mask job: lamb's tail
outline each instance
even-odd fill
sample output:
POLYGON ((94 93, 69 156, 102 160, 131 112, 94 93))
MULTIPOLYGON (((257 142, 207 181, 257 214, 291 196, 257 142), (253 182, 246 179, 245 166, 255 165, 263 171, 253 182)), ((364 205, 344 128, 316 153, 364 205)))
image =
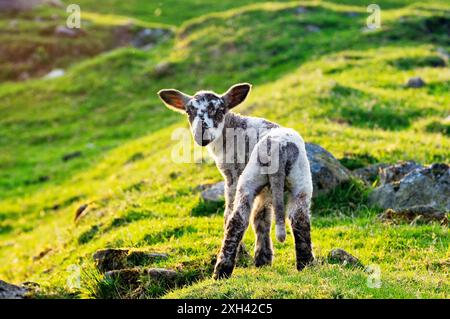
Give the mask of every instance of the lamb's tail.
POLYGON ((272 195, 272 203, 275 215, 275 219, 276 225, 275 224, 276 237, 279 242, 284 242, 286 238, 286 224, 285 219, 286 219, 284 203, 284 190, 285 178, 282 173, 281 175, 276 174, 269 177, 270 184, 272 195))

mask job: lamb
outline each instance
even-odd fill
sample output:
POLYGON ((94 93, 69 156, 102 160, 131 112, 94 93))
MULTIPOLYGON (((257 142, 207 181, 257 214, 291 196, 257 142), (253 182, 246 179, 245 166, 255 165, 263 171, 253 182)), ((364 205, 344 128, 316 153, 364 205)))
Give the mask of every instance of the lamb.
POLYGON ((256 236, 255 255, 255 265, 259 267, 272 264, 273 250, 270 234, 272 215, 276 215, 276 239, 283 243, 286 237, 285 223, 286 211, 292 228, 295 245, 297 269, 300 271, 314 260, 312 249, 310 230, 310 206, 313 188, 309 162, 307 158, 304 141, 297 132, 261 118, 242 116, 230 111, 245 100, 251 89, 251 85, 247 83, 233 85, 223 96, 210 91, 199 91, 193 97, 174 89, 161 90, 157 93, 168 108, 188 115, 194 141, 201 146, 206 146, 225 180, 225 234, 214 271, 214 279, 229 278, 234 270, 236 256, 242 239, 251 219, 256 236), (287 192, 287 203, 285 211, 284 196, 287 192))

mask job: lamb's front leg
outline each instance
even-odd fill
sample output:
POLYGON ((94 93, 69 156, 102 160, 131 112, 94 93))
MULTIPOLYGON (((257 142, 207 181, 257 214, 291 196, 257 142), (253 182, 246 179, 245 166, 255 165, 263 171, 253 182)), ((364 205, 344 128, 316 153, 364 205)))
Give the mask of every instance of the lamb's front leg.
POLYGON ((233 211, 233 207, 235 198, 236 190, 236 182, 233 182, 233 177, 231 176, 226 178, 225 183, 225 204, 224 221, 224 225, 226 229, 227 222, 230 216, 232 215, 233 211))
POLYGON ((248 226, 253 201, 257 193, 266 182, 264 176, 259 175, 252 177, 251 175, 243 173, 237 188, 234 205, 234 209, 232 214, 229 218, 226 225, 225 234, 215 268, 214 273, 214 279, 226 278, 231 276, 234 268, 239 245, 248 226))

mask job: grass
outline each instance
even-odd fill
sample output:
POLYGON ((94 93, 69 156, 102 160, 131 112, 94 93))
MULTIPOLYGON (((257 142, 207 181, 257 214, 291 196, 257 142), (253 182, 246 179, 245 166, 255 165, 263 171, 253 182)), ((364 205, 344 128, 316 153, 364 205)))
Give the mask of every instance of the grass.
MULTIPOLYGON (((176 141, 171 138, 174 129, 188 126, 183 117, 164 108, 155 93, 161 88, 172 87, 191 93, 200 88, 224 91, 234 82, 249 81, 255 85, 248 102, 238 108, 239 112, 268 118, 299 131, 306 140, 322 145, 349 167, 356 168, 370 163, 415 160, 424 164, 449 161, 448 110, 450 103, 450 68, 434 63, 439 47, 450 50, 448 34, 437 28, 449 19, 449 6, 439 0, 425 6, 407 1, 387 1, 383 5, 383 28, 374 32, 363 32, 366 16, 365 7, 354 1, 338 4, 323 2, 264 2, 248 5, 242 2, 164 2, 160 16, 146 16, 157 9, 155 4, 144 1, 133 1, 134 6, 110 0, 109 6, 99 7, 87 0, 81 3, 108 30, 120 16, 149 23, 163 23, 175 30, 175 36, 149 51, 125 47, 91 57, 69 58, 67 75, 57 80, 36 79, 20 83, 3 82, 0 86, 0 277, 10 282, 37 281, 41 286, 40 297, 91 298, 95 297, 236 298, 448 298, 450 293, 448 261, 450 257, 448 228, 437 225, 387 225, 377 221, 378 210, 366 205, 367 186, 352 182, 315 201, 313 206, 312 235, 317 264, 301 273, 295 271, 292 237, 284 244, 275 243, 276 256, 274 266, 258 269, 250 265, 238 267, 232 279, 216 283, 211 280, 212 263, 223 233, 222 205, 207 205, 199 199, 198 185, 219 181, 221 177, 211 161, 193 164, 174 164, 169 156, 176 141), (133 247, 168 253, 170 258, 156 262, 155 266, 179 269, 183 277, 177 289, 163 289, 151 285, 135 291, 105 280, 95 269, 91 254, 104 247, 133 247), (370 275, 363 270, 343 268, 326 262, 327 253, 334 247, 340 247, 359 257, 363 263, 380 266, 382 284, 380 289, 369 288, 370 275), (421 76, 428 85, 420 89, 407 89, 404 84, 411 76, 421 76), (75 269, 81 273, 81 287, 73 288, 68 283, 75 269), (83 204, 89 204, 84 216, 74 224, 75 211, 83 204), (308 25, 319 26, 319 33, 308 31, 308 25), (296 12, 299 5, 307 8, 306 15, 296 12), (162 63, 167 66, 164 72, 155 71, 162 63)), ((244 240, 250 250, 253 246, 253 233, 249 230, 244 240)), ((93 41, 101 39, 101 34, 93 31, 93 41)))

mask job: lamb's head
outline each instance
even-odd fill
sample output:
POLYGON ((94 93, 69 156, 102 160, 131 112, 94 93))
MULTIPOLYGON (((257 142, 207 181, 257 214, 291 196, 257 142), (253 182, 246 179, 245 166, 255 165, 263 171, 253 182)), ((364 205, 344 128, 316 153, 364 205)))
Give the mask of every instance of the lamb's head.
POLYGON ((204 147, 221 136, 224 128, 225 116, 227 112, 244 101, 248 94, 251 88, 250 84, 244 83, 234 85, 225 93, 221 95, 208 91, 199 91, 193 97, 174 89, 167 89, 157 92, 168 108, 188 115, 189 120, 191 127, 192 134, 196 143, 204 147))

